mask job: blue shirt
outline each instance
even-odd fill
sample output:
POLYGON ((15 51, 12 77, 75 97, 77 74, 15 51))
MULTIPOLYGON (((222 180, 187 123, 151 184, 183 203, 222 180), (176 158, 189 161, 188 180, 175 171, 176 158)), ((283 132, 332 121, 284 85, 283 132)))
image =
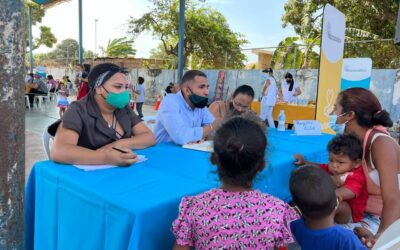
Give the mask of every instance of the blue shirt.
POLYGON ((144 101, 145 94, 145 90, 143 86, 143 84, 137 84, 136 91, 140 93, 138 97, 138 101, 136 102, 140 103, 143 103, 144 101))
POLYGON ((351 231, 340 226, 336 225, 328 228, 317 230, 310 229, 305 226, 303 217, 301 219, 294 221, 290 224, 291 230, 296 240, 301 247, 302 250, 334 250, 338 249, 342 250, 367 249, 360 241, 355 234, 351 231))
POLYGON ((203 126, 210 124, 214 121, 213 115, 209 112, 207 107, 203 108, 196 108, 192 109, 186 101, 180 91, 176 94, 170 94, 166 95, 161 103, 157 116, 157 121, 155 125, 154 132, 157 143, 164 142, 170 142, 172 141, 177 144, 182 145, 192 141, 197 141, 203 139, 203 126))

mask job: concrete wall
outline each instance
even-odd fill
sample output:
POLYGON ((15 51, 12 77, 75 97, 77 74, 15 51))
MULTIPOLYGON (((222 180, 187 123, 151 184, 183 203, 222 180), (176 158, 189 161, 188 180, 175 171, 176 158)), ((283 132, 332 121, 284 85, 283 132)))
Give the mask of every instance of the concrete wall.
MULTIPOLYGON (((373 69, 371 79, 371 89, 378 97, 384 109, 389 111, 394 121, 400 120, 400 70, 388 69, 373 69)), ((161 89, 165 89, 169 82, 177 82, 177 70, 159 70, 135 69, 131 71, 132 79, 136 79, 138 75, 145 77, 146 101, 149 104, 154 104, 161 89)), ((254 88, 257 99, 260 95, 261 89, 266 75, 259 70, 225 70, 224 98, 228 98, 232 94, 235 88, 243 84, 248 84, 254 88)), ((274 75, 278 82, 284 81, 284 75, 288 72, 292 73, 299 84, 303 92, 300 98, 316 100, 317 92, 318 70, 313 69, 309 70, 275 70, 274 75)), ((212 99, 214 95, 214 92, 219 70, 203 70, 208 77, 210 88, 209 98, 212 99)))
MULTIPOLYGON (((384 108, 389 111, 394 121, 400 120, 400 69, 396 70, 392 69, 373 69, 371 79, 371 90, 376 94, 384 108)), ((177 75, 177 70, 141 69, 131 69, 132 82, 136 82, 137 77, 141 76, 145 78, 146 99, 146 104, 154 104, 162 89, 165 89, 169 82, 178 82, 177 75)), ((266 75, 259 70, 225 70, 225 82, 224 86, 225 98, 229 97, 237 87, 243 84, 247 84, 253 87, 256 94, 257 99, 260 95, 261 89, 266 75)), ((275 70, 274 75, 278 82, 282 81, 286 72, 290 72, 295 77, 295 81, 298 82, 303 92, 300 98, 316 100, 317 91, 318 69, 311 69, 309 70, 275 70)), ((210 88, 210 93, 209 97, 212 101, 219 70, 203 70, 208 77, 210 88)), ((56 78, 60 78, 64 75, 69 75, 72 82, 74 78, 74 73, 63 69, 52 68, 47 70, 48 74, 52 74, 56 78)))

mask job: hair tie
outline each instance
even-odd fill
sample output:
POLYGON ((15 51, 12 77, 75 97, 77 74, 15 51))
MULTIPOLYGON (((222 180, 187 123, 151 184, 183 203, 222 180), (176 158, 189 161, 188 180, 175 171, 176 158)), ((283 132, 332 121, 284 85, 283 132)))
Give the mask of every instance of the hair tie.
POLYGON ((373 114, 376 115, 377 115, 382 112, 382 110, 378 110, 378 111, 373 114))
POLYGON ((103 81, 106 76, 111 72, 109 71, 105 71, 107 72, 102 73, 97 79, 95 83, 94 88, 98 87, 103 84, 103 81))

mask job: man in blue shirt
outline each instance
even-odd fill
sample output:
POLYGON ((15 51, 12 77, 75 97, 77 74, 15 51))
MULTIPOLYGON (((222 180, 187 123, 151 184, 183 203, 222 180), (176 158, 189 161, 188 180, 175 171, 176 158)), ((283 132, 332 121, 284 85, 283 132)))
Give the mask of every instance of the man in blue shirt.
POLYGON ((173 142, 179 145, 196 142, 206 138, 212 131, 215 127, 213 115, 208 110, 206 106, 208 102, 209 87, 207 77, 202 71, 194 70, 189 70, 183 75, 180 87, 181 91, 176 94, 170 94, 165 97, 164 98, 160 106, 157 116, 157 121, 155 125, 154 132, 156 137, 157 143, 164 142, 173 142))

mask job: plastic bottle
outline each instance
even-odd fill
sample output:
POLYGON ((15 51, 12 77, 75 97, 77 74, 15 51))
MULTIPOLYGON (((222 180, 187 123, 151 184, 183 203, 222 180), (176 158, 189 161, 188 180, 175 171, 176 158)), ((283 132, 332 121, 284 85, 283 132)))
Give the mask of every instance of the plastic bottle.
POLYGON ((285 131, 285 115, 284 110, 280 110, 280 112, 278 118, 278 125, 277 130, 280 131, 285 131))

